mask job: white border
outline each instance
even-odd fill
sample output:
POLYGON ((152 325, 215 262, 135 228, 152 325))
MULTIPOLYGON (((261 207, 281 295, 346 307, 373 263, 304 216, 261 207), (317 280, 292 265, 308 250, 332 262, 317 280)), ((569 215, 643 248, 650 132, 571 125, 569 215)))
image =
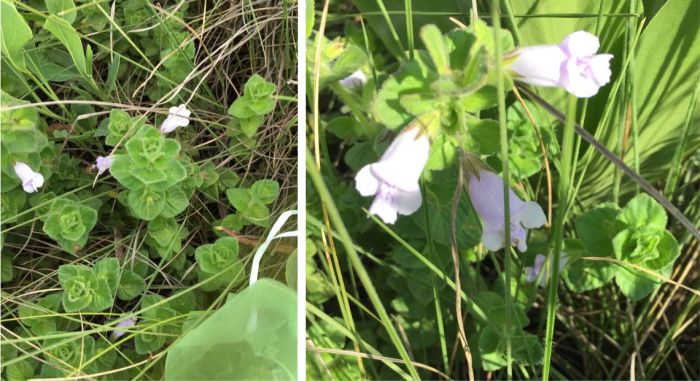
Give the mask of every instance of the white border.
POLYGON ((297 164, 298 172, 297 183, 298 225, 297 254, 297 381, 306 380, 306 344, 306 310, 305 306, 306 286, 306 170, 306 81, 306 0, 298 0, 297 5, 297 53, 298 109, 297 127, 298 141, 297 150, 298 160, 297 164))

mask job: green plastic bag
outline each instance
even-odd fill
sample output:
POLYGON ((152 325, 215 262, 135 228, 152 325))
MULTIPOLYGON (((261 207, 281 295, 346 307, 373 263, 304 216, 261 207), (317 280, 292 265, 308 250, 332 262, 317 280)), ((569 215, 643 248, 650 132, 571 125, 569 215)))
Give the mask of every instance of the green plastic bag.
POLYGON ((296 380, 297 351, 296 346, 296 293, 282 283, 269 279, 261 279, 236 295, 231 295, 224 305, 195 328, 185 334, 168 352, 166 361, 165 380, 296 380))

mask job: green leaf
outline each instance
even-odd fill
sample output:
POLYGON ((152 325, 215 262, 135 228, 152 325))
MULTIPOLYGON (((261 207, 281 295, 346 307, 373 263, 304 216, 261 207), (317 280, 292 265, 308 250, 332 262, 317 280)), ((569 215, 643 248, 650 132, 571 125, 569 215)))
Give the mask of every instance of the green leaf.
POLYGON ((146 288, 146 284, 143 278, 133 271, 125 269, 122 273, 117 291, 117 297, 122 300, 129 301, 134 299, 142 294, 146 288))
POLYGON ((497 121, 489 119, 475 119, 466 121, 470 136, 477 145, 477 147, 470 147, 472 152, 476 148, 481 155, 486 155, 498 153, 500 148, 500 134, 499 125, 497 121))
POLYGON ((659 281, 655 280, 651 276, 639 271, 626 266, 619 265, 615 270, 615 281, 618 286, 624 295, 634 301, 642 299, 651 293, 660 285, 659 281))
POLYGON ((421 61, 415 60, 403 64, 397 73, 389 77, 383 84, 371 106, 371 112, 375 119, 389 129, 396 130, 404 126, 414 119, 414 116, 403 108, 400 101, 401 97, 410 94, 432 92, 429 86, 436 78, 436 74, 430 71, 427 66, 421 61))
POLYGON ((673 264, 680 254, 680 247, 674 236, 669 232, 664 230, 661 234, 656 249, 659 253, 658 257, 645 261, 645 267, 655 270, 661 270, 670 266, 672 267, 673 264))
POLYGON ((232 188, 226 190, 226 194, 228 199, 231 203, 237 210, 242 211, 247 209, 249 204, 252 202, 253 198, 249 189, 241 188, 232 188))
POLYGON ((614 264, 601 261, 587 261, 580 258, 584 256, 604 256, 602 252, 590 252, 584 249, 581 241, 575 240, 565 240, 566 247, 565 252, 568 261, 563 273, 563 278, 568 288, 573 291, 578 293, 600 288, 612 280, 615 274, 614 268, 614 264))
POLYGON ((49 15, 43 27, 61 42, 68 51, 79 73, 86 79, 92 82, 92 77, 88 74, 88 70, 82 43, 79 35, 68 22, 54 15, 49 15))
POLYGON ((250 137, 254 136, 256 133, 258 128, 263 124, 264 120, 264 116, 252 116, 254 117, 240 119, 239 122, 241 129, 245 135, 245 136, 250 137))
POLYGON ((12 261, 12 257, 6 254, 2 254, 0 258, 0 271, 1 269, 0 279, 2 283, 5 283, 13 280, 14 276, 13 266, 12 261))
POLYGON ((61 265, 58 270, 59 281, 64 291, 62 300, 64 308, 66 312, 72 312, 85 309, 93 302, 93 292, 92 287, 98 282, 90 268, 80 265, 61 265))
POLYGON ((186 195, 182 189, 177 186, 174 186, 165 191, 165 202, 161 211, 160 215, 167 218, 171 218, 176 216, 185 210, 189 205, 189 201, 186 195))
POLYGON ((664 230, 667 223, 667 216, 663 207, 650 196, 644 193, 641 193, 627 203, 618 219, 632 229, 664 230))
POLYGON ((121 110, 115 108, 110 111, 108 129, 109 133, 105 139, 105 144, 111 146, 116 146, 117 144, 131 128, 132 122, 129 114, 121 110))
POLYGON ((88 335, 81 335, 72 340, 66 342, 66 338, 46 339, 43 343, 43 348, 47 348, 44 356, 47 361, 59 369, 63 369, 67 367, 78 368, 88 359, 93 358, 95 343, 94 338, 88 335))
POLYGON ((130 190, 127 197, 128 204, 133 214, 138 218, 149 221, 152 220, 158 216, 164 208, 165 204, 165 192, 157 190, 152 187, 142 187, 144 188, 130 190))
POLYGON ((311 36, 313 29, 315 17, 315 10, 314 6, 315 0, 306 0, 306 27, 305 29, 306 33, 305 37, 308 39, 311 36))
POLYGON ((75 21, 76 17, 76 6, 73 0, 46 0, 46 7, 50 14, 60 17, 66 21, 71 24, 75 21))
POLYGON ((105 310, 111 308, 113 304, 114 300, 114 296, 106 279, 102 278, 95 277, 96 282, 93 286, 93 296, 91 304, 87 308, 88 311, 96 312, 105 310))
POLYGON ((279 185, 277 181, 264 179, 255 182, 252 186, 250 190, 250 194, 259 202, 266 205, 270 204, 276 200, 279 194, 279 185))
POLYGON ((5 370, 5 374, 8 381, 25 381, 34 378, 34 369, 31 364, 29 360, 20 360, 22 361, 15 362, 7 366, 5 370))
POLYGON ((437 26, 430 24, 422 27, 420 31, 420 35, 424 45, 429 53, 437 70, 440 75, 447 75, 450 71, 449 59, 446 46, 445 47, 442 33, 437 26))
POLYGON ((576 219, 575 227, 576 231, 589 255, 594 256, 614 258, 614 252, 612 242, 619 229, 616 222, 616 218, 620 212, 619 209, 611 207, 600 207, 588 211, 576 219))
POLYGON ((1 39, 1 47, 2 55, 13 65, 21 71, 27 71, 26 68, 24 54, 24 45, 33 38, 33 34, 28 24, 17 10, 12 0, 2 0, 0 10, 2 38, 1 39))
POLYGON ((259 226, 268 226, 270 214, 269 209, 265 206, 256 202, 249 205, 242 213, 243 217, 249 221, 259 226))
POLYGON ((236 239, 232 237, 224 237, 218 239, 215 243, 201 246, 196 249, 195 253, 195 257, 202 271, 211 274, 215 274, 223 270, 233 264, 240 261, 238 258, 239 247, 236 239))
POLYGON ((113 294, 116 292, 119 281, 119 275, 120 271, 119 260, 116 258, 104 258, 95 262, 93 269, 97 278, 102 279, 106 281, 111 291, 110 293, 113 294))

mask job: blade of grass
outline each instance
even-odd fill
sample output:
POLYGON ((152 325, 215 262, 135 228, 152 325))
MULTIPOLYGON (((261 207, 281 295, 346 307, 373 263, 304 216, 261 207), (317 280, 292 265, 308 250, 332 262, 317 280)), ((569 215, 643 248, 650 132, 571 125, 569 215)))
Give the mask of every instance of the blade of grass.
POLYGON ((501 39, 499 35, 501 30, 500 13, 500 1, 496 0, 492 2, 492 10, 493 32, 495 56, 495 74, 497 81, 498 111, 499 119, 500 140, 503 186, 504 218, 504 231, 505 253, 504 257, 505 285, 505 294, 506 314, 505 325, 507 328, 505 333, 506 343, 506 351, 507 373, 508 380, 512 380, 512 346, 510 332, 512 313, 511 290, 511 256, 509 251, 511 242, 509 193, 511 189, 509 185, 510 181, 508 149, 508 132, 506 120, 505 88, 502 65, 502 53, 501 39))
MULTIPOLYGON (((420 378, 415 367, 412 363, 407 351, 400 338, 375 288, 373 283, 352 244, 352 240, 336 207, 335 203, 322 178, 318 169, 312 165, 307 165, 307 173, 311 179, 328 213, 330 219, 340 235, 342 243, 350 262, 373 305, 377 311, 391 340, 405 363, 412 378, 416 380, 420 378)), ((306 153, 308 162, 312 161, 312 154, 307 148, 306 153)))
MULTIPOLYGON (((569 206, 568 195, 572 179, 573 146, 575 133, 574 128, 576 116, 576 97, 569 95, 568 102, 568 112, 562 141, 562 157, 558 188, 558 199, 559 205, 557 209, 555 222, 553 228, 553 236, 554 244, 552 253, 553 259, 550 269, 552 275, 548 286, 547 307, 543 369, 542 380, 547 381, 550 373, 553 341, 554 328, 556 317, 557 291, 558 287, 560 254, 563 247, 563 240, 566 218, 566 213, 569 206)), ((546 265, 549 266, 549 260, 546 265)))

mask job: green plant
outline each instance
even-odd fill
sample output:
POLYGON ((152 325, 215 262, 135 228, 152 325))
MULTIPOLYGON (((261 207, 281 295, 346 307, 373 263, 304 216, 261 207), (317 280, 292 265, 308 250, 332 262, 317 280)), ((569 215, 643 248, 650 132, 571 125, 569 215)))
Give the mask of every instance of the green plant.
POLYGON ((276 181, 270 180, 258 180, 249 188, 231 188, 226 190, 226 194, 229 201, 236 209, 243 219, 250 223, 266 227, 269 223, 269 210, 266 205, 270 204, 276 200, 279 194, 279 185, 276 181))
POLYGON ((235 238, 229 237, 218 238, 214 244, 209 244, 198 247, 195 252, 195 256, 198 266, 198 276, 201 281, 208 281, 202 288, 206 290, 214 290, 226 286, 234 286, 240 284, 244 279, 245 275, 243 265, 239 257, 239 247, 238 242, 235 238))
POLYGON ((236 118, 245 136, 252 137, 264 121, 264 116, 272 112, 275 106, 275 100, 273 96, 276 90, 275 84, 265 81, 260 75, 256 74, 249 78, 245 85, 243 96, 237 98, 229 108, 228 113, 236 118))
POLYGON ((43 225, 43 230, 65 250, 71 253, 74 253, 81 249, 87 242, 90 232, 97 222, 98 215, 96 210, 90 207, 69 199, 63 198, 59 198, 52 202, 51 207, 43 225))

